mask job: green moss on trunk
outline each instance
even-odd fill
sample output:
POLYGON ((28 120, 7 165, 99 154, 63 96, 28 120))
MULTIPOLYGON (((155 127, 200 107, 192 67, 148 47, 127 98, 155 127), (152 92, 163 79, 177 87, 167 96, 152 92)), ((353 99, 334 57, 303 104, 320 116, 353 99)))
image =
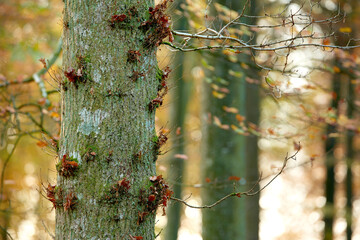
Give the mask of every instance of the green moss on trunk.
POLYGON ((138 28, 148 14, 148 8, 153 5, 153 1, 147 0, 138 1, 132 0, 123 1, 108 0, 65 1, 64 20, 68 25, 63 34, 64 42, 63 70, 74 69, 74 74, 86 78, 74 84, 68 83, 62 93, 62 119, 60 149, 59 156, 66 154, 73 159, 77 159, 79 167, 73 177, 58 176, 57 186, 61 187, 66 205, 66 196, 76 196, 76 202, 66 209, 60 207, 56 209, 56 239, 128 239, 130 235, 150 239, 154 239, 154 214, 148 216, 142 224, 137 224, 139 209, 138 197, 140 189, 147 185, 150 177, 155 175, 155 168, 152 139, 155 129, 154 112, 148 111, 148 104, 157 93, 158 81, 156 77, 157 68, 156 47, 143 49, 146 32, 138 28), (123 197, 117 197, 115 201, 103 201, 105 195, 125 177, 129 182, 130 188, 126 191, 120 191, 123 197), (121 23, 127 27, 111 27, 111 20, 114 15, 129 14, 130 9, 136 10, 137 16, 121 23), (128 51, 140 51, 135 61, 128 61, 128 51), (143 75, 136 81, 131 81, 134 71, 143 75), (80 71, 79 58, 86 62, 86 68, 80 71), (133 156, 142 151, 141 159, 135 162, 133 156))

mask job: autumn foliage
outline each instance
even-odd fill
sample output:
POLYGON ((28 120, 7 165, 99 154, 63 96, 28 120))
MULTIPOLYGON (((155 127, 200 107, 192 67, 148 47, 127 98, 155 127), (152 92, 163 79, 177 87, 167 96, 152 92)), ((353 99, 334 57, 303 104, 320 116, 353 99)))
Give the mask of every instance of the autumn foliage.
POLYGON ((169 41, 172 42, 173 40, 173 36, 171 32, 171 29, 170 18, 165 12, 167 8, 167 4, 172 0, 164 0, 163 2, 155 6, 155 8, 151 7, 150 7, 148 11, 150 15, 150 17, 148 21, 142 23, 141 28, 145 30, 145 31, 149 31, 149 35, 148 36, 145 40, 145 42, 144 46, 147 47, 155 46, 159 46, 164 38, 169 37, 169 41))
POLYGON ((153 176, 149 178, 151 185, 149 189, 150 191, 147 196, 145 190, 140 190, 139 203, 140 205, 144 206, 144 210, 143 212, 139 212, 138 217, 138 224, 142 223, 147 215, 151 213, 155 213, 158 207, 161 206, 163 211, 163 215, 166 215, 165 208, 173 193, 165 182, 161 174, 160 176, 153 176))
POLYGON ((58 172, 61 176, 68 177, 74 175, 78 168, 78 163, 73 159, 67 156, 67 154, 65 154, 64 156, 63 154, 62 160, 58 163, 56 167, 58 171, 58 172))
POLYGON ((118 202, 119 198, 127 194, 131 186, 130 185, 130 181, 129 181, 125 178, 124 178, 113 185, 112 185, 108 194, 105 194, 104 200, 107 202, 111 203, 115 203, 118 202))

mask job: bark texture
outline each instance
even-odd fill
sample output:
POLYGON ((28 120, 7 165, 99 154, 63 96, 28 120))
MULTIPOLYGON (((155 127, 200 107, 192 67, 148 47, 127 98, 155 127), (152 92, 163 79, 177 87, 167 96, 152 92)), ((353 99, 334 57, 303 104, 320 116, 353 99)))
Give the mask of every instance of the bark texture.
POLYGON ((148 105, 157 95, 158 81, 157 77, 156 47, 144 47, 146 32, 139 28, 142 22, 147 20, 149 7, 153 5, 152 0, 91 0, 73 1, 65 0, 63 46, 63 71, 82 69, 82 79, 75 84, 65 77, 62 87, 62 118, 59 163, 61 168, 61 159, 65 154, 78 162, 78 167, 71 176, 58 176, 56 191, 56 197, 62 205, 56 208, 56 239, 130 239, 130 235, 141 236, 145 239, 154 239, 154 212, 146 216, 144 222, 137 224, 138 216, 144 208, 139 201, 139 189, 147 190, 151 184, 148 178, 155 175, 155 165, 156 153, 154 139, 155 134, 154 111, 150 111, 148 105), (125 177, 129 181, 130 189, 113 195, 114 186, 125 177), (127 14, 127 20, 112 25, 111 20, 113 15, 127 14), (143 74, 134 80, 134 71, 143 74), (131 57, 129 51, 140 51, 131 57), (76 196, 70 203, 71 195, 76 196), (131 11, 133 16, 129 17, 131 11))

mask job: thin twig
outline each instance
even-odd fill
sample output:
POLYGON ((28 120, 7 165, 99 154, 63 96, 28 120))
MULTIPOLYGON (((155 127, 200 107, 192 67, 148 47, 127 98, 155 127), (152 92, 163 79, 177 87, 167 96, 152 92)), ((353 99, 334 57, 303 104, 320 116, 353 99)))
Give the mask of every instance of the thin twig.
MULTIPOLYGON (((48 71, 51 67, 56 61, 60 55, 62 50, 62 38, 60 38, 60 39, 58 42, 57 48, 50 59, 47 64, 47 68, 43 68, 31 76, 23 80, 14 80, 10 82, 9 81, 5 81, 5 83, 0 84, 0 88, 2 88, 6 87, 10 85, 14 85, 21 84, 30 83, 36 81, 42 82, 40 78, 40 81, 36 79, 36 78, 41 76, 48 72, 48 71)), ((42 96, 44 97, 44 93, 46 97, 47 96, 46 89, 45 92, 39 84, 39 88, 40 86, 42 96)))
POLYGON ((55 239, 55 235, 54 235, 51 233, 50 232, 46 226, 43 220, 41 220, 41 222, 45 230, 50 236, 52 239, 55 239))
MULTIPOLYGON (((299 147, 293 155, 289 156, 287 154, 284 160, 283 165, 278 173, 266 184, 261 188, 258 190, 254 192, 255 187, 257 186, 262 179, 261 178, 261 174, 258 180, 248 191, 242 192, 237 192, 231 193, 227 195, 215 202, 209 205, 197 206, 191 205, 184 200, 173 197, 171 197, 171 201, 172 200, 182 203, 187 206, 191 208, 200 209, 205 209, 212 208, 221 203, 229 198, 234 197, 249 196, 253 196, 258 194, 271 184, 279 175, 283 173, 284 169, 286 168, 287 162, 291 159, 296 159, 296 156, 300 150, 300 147, 299 147)), ((300 146, 300 142, 299 145, 300 146)))
POLYGON ((16 148, 16 147, 20 140, 23 135, 24 134, 20 135, 19 135, 14 144, 12 149, 4 162, 3 167, 1 173, 0 190, 0 197, 4 196, 3 195, 4 187, 4 183, 5 171, 8 164, 16 148))

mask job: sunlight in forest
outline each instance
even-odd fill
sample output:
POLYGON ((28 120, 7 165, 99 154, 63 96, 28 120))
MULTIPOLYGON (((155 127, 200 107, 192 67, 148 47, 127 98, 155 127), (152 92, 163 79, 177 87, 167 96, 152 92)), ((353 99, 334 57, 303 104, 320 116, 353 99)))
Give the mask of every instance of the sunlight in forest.
POLYGON ((132 224, 122 236, 131 240, 148 240, 139 233, 153 237, 152 231, 145 230, 143 222, 155 215, 155 236, 161 240, 177 234, 178 240, 214 240, 233 234, 242 238, 251 232, 256 240, 360 240, 360 66, 359 43, 360 5, 358 1, 329 0, 311 1, 271 0, 262 1, 206 0, 156 1, 157 6, 124 6, 121 1, 112 1, 92 7, 80 0, 81 10, 100 9, 84 23, 71 5, 60 0, 3 0, 0 6, 0 239, 29 240, 52 239, 55 234, 55 214, 65 221, 70 215, 77 231, 85 225, 77 214, 90 206, 112 209, 104 219, 115 229, 132 219, 132 224), (93 35, 92 27, 100 23, 107 36, 93 35), (99 43, 111 42, 111 46, 105 47, 99 43), (127 206, 128 212, 117 206, 127 206), (181 206, 178 213, 174 206, 181 206))

